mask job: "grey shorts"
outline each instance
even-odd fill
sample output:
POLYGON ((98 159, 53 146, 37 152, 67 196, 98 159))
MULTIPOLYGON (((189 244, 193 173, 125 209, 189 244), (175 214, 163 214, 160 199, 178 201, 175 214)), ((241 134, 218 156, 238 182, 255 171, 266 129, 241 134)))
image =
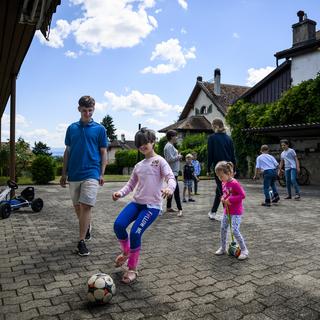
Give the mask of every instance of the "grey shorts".
POLYGON ((193 180, 184 180, 184 187, 185 187, 189 189, 191 189, 192 188, 193 180))
POLYGON ((82 203, 93 207, 95 205, 99 184, 98 180, 94 179, 86 179, 88 180, 78 181, 73 181, 69 182, 69 187, 71 198, 73 205, 79 205, 79 203, 82 203))

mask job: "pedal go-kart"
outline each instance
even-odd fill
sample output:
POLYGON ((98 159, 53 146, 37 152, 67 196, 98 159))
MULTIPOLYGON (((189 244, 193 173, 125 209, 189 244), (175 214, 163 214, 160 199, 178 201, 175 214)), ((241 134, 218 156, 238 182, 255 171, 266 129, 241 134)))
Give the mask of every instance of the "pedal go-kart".
POLYGON ((4 219, 8 218, 12 212, 24 207, 30 207, 35 212, 40 212, 43 207, 43 200, 40 198, 34 198, 34 187, 27 187, 22 191, 20 195, 13 198, 10 197, 11 191, 18 189, 18 185, 12 180, 7 181, 7 186, 0 194, 0 218, 4 219))

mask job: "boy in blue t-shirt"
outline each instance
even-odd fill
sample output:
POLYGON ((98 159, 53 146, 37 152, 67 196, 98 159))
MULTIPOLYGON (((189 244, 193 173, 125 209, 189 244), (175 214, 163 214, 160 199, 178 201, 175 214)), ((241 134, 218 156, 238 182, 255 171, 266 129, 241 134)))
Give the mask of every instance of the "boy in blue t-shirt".
POLYGON ((78 107, 81 117, 79 121, 71 124, 67 129, 65 140, 66 149, 64 153, 62 175, 60 181, 60 186, 65 187, 68 179, 70 193, 74 208, 79 221, 79 235, 78 252, 80 256, 88 256, 90 253, 86 246, 85 240, 91 240, 91 226, 90 222, 91 214, 91 208, 95 205, 98 187, 104 185, 104 174, 107 161, 107 140, 105 127, 93 121, 92 117, 95 107, 95 100, 89 96, 84 96, 79 99, 78 107))

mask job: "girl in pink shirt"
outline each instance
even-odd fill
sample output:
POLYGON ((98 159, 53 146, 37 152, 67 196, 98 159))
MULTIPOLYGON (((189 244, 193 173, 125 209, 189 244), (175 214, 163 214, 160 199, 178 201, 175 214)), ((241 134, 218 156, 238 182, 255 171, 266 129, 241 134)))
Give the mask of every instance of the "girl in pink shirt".
POLYGON ((222 188, 223 194, 221 200, 224 206, 224 213, 223 217, 221 221, 221 247, 216 251, 215 255, 224 255, 227 251, 227 243, 226 243, 229 224, 226 207, 228 207, 231 218, 231 223, 233 234, 239 245, 241 250, 241 253, 238 258, 240 260, 244 260, 248 258, 249 253, 244 240, 240 232, 241 219, 243 212, 243 207, 242 202, 245 197, 245 192, 240 183, 235 179, 234 180, 233 166, 232 162, 221 161, 217 163, 215 168, 215 172, 218 177, 222 182, 222 188))
POLYGON ((115 201, 131 192, 135 189, 135 193, 133 199, 120 213, 116 219, 114 225, 114 230, 120 244, 122 252, 115 260, 116 267, 123 266, 127 261, 128 269, 124 274, 121 281, 128 284, 136 280, 137 276, 137 267, 139 260, 142 233, 155 221, 162 208, 162 199, 171 196, 175 190, 176 184, 175 177, 169 165, 165 159, 155 153, 154 148, 156 137, 154 131, 143 128, 135 134, 135 144, 141 153, 145 155, 145 159, 137 163, 127 184, 120 190, 113 193, 113 200, 115 201), (130 232, 130 239, 125 229, 133 222, 134 222, 130 232), (167 182, 167 187, 163 187, 163 181, 167 182))

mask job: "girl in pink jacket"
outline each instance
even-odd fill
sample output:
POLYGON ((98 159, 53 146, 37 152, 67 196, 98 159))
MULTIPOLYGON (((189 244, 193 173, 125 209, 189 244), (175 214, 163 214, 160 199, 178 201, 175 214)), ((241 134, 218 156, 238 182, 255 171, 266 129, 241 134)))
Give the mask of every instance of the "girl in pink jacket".
POLYGON ((238 260, 244 260, 248 258, 249 252, 245 244, 245 242, 240 232, 241 219, 243 212, 243 207, 242 202, 245 197, 245 192, 243 188, 239 182, 234 178, 233 167, 232 162, 221 161, 217 163, 215 168, 215 172, 218 177, 222 182, 222 186, 223 194, 221 200, 224 206, 224 213, 223 217, 221 221, 221 247, 216 251, 215 255, 224 255, 227 251, 227 245, 226 241, 229 224, 226 207, 228 207, 231 218, 231 223, 233 234, 239 245, 241 250, 241 254, 239 255, 238 260))
POLYGON ((141 237, 144 232, 155 220, 162 209, 162 199, 172 195, 176 186, 176 182, 175 177, 169 165, 165 159, 155 153, 154 148, 156 137, 154 131, 143 128, 135 134, 135 144, 141 153, 145 155, 145 159, 137 163, 128 182, 123 188, 113 194, 113 200, 115 201, 135 190, 133 201, 128 204, 119 214, 114 223, 114 231, 119 241, 122 252, 115 260, 116 267, 120 267, 127 262, 128 270, 123 274, 122 282, 129 284, 136 280, 141 244, 141 237), (129 237, 126 229, 134 221, 129 237), (168 186, 163 186, 164 180, 168 186))

